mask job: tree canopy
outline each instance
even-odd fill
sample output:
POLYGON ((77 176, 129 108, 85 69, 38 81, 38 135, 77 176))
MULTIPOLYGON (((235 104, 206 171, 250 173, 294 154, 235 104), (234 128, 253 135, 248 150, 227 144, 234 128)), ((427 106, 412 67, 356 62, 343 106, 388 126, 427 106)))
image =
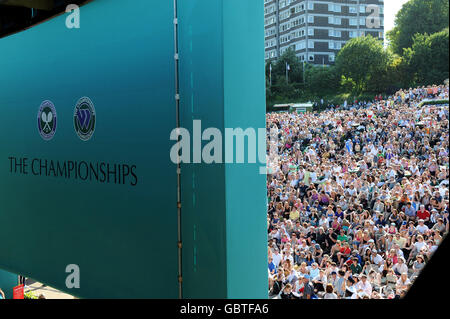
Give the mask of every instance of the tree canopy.
POLYGON ((430 35, 426 34, 416 34, 413 39, 413 43, 412 47, 405 50, 405 57, 408 62, 410 71, 415 75, 415 82, 419 85, 439 84, 449 77, 449 30, 447 27, 445 30, 430 35))
POLYGON ((449 26, 449 0, 411 0, 404 4, 403 6, 396 16, 394 29, 390 31, 387 35, 394 53, 401 55, 403 54, 403 50, 412 46, 414 41, 414 37, 416 33, 423 34, 425 33, 430 34, 441 31, 449 26))
POLYGON ((362 37, 354 38, 347 42, 345 46, 339 51, 336 61, 336 66, 339 72, 345 77, 353 80, 356 84, 356 92, 360 93, 367 89, 371 85, 378 75, 386 72, 388 60, 388 55, 383 46, 382 42, 369 35, 362 37))

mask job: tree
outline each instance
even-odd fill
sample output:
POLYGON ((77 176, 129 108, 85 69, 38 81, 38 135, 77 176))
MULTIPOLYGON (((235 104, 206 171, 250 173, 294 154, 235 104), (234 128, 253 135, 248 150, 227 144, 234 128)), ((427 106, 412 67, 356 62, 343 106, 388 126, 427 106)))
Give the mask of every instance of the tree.
POLYGON ((313 66, 306 69, 305 75, 307 88, 312 94, 320 97, 329 94, 334 94, 338 93, 340 86, 340 77, 335 67, 335 66, 324 67, 320 66, 313 66))
POLYGON ((396 15, 395 25, 394 29, 388 32, 387 36, 394 52, 399 55, 403 55, 403 50, 412 46, 414 35, 418 33, 422 34, 426 33, 430 34, 438 32, 449 26, 449 0, 409 0, 396 15))
POLYGON ((355 92, 353 93, 359 94, 363 92, 369 87, 373 86, 378 75, 386 73, 388 62, 388 55, 381 42, 372 36, 369 35, 364 37, 353 38, 340 50, 336 59, 336 66, 339 73, 347 79, 351 79, 355 84, 355 92))
POLYGON ((414 76, 417 85, 426 85, 439 84, 449 77, 449 53, 448 49, 449 45, 449 29, 447 28, 442 31, 430 35, 426 34, 416 34, 413 39, 413 43, 412 47, 405 50, 405 58, 408 62, 408 66, 410 71, 414 76))
POLYGON ((303 66, 301 62, 297 56, 296 57, 295 51, 291 48, 290 48, 284 52, 277 61, 276 63, 272 65, 272 84, 281 84, 276 79, 280 80, 285 81, 286 77, 286 63, 289 65, 290 69, 288 73, 289 83, 303 83, 303 66))
POLYGON ((407 61, 404 56, 400 56, 391 52, 387 70, 386 87, 385 92, 388 94, 393 94, 402 88, 412 87, 415 85, 414 78, 414 73, 410 69, 407 61))

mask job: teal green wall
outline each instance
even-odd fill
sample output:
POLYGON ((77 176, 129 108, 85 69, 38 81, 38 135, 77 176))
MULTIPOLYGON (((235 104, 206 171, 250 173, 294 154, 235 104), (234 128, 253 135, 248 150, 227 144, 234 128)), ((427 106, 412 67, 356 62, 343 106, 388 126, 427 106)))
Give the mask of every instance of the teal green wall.
MULTIPOLYGON (((176 122, 174 68, 173 2, 168 0, 136 0, 128 2, 117 0, 96 0, 81 8, 81 30, 70 30, 65 27, 66 14, 15 35, 0 40, 0 110, 7 119, 0 127, 0 268, 24 275, 77 296, 87 298, 178 298, 177 250, 176 167, 170 160, 169 153, 174 142, 168 138, 176 122), (9 172, 8 156, 132 164, 137 166, 139 181, 137 187, 27 175, 16 175, 9 172), (77 100, 84 96, 90 97, 97 111, 97 126, 93 138, 83 143, 74 132, 73 111, 77 100), (37 132, 36 117, 41 102, 48 99, 55 104, 59 123, 54 139, 45 143, 37 132), (65 288, 65 266, 78 263, 81 271, 81 288, 76 290, 65 288)), ((183 296, 187 298, 266 298, 267 294, 265 176, 259 174, 259 164, 182 164, 183 296)), ((191 130, 193 119, 202 120, 202 128, 215 127, 224 132, 224 127, 265 127, 264 48, 263 2, 259 0, 178 0, 180 62, 181 126, 191 130)))
POLYGON ((174 82, 173 6, 167 4, 167 0, 151 0, 151 8, 145 0, 133 1, 133 5, 126 5, 120 0, 96 0, 81 8, 81 28, 70 30, 65 27, 65 14, 27 30, 0 40, 0 109, 5 119, 0 128, 0 268, 22 274, 81 297, 111 297, 178 298, 176 235, 176 170, 168 155, 172 144, 168 136, 175 125, 174 82), (103 161, 111 163, 129 163, 137 165, 138 186, 106 184, 28 175, 13 175, 9 173, 9 156, 63 160, 103 161), (73 115, 76 102, 83 96, 91 97, 97 111, 97 126, 92 139, 84 143, 74 132, 73 115), (38 135, 36 119, 41 102, 48 99, 54 102, 59 120, 56 136, 48 143, 38 135), (78 264, 81 272, 81 288, 68 290, 65 286, 67 264, 78 264))
MULTIPOLYGON (((182 164, 182 193, 183 275, 185 279, 183 285, 183 295, 198 299, 207 296, 211 298, 227 298, 226 243, 226 222, 225 177, 224 164, 182 164)), ((179 0, 179 26, 180 74, 180 88, 181 100, 180 113, 181 125, 193 133, 193 120, 202 120, 202 130, 213 126, 223 131, 224 123, 224 83, 223 72, 222 1, 197 0, 199 1, 179 0)))
MULTIPOLYGON (((267 240, 265 175, 259 175, 260 164, 182 164, 183 216, 183 277, 192 280, 184 280, 183 293, 194 298, 207 296, 213 298, 267 298, 267 253, 265 244, 267 240)), ((180 36, 181 114, 181 124, 192 132, 192 120, 202 120, 202 130, 211 127, 219 128, 224 136, 224 128, 265 128, 264 39, 264 6, 261 0, 222 0, 218 1, 202 0, 197 1, 180 0, 180 36)))
POLYGON ((0 270, 0 288, 5 294, 5 298, 8 299, 12 299, 13 297, 13 288, 18 285, 18 276, 14 274, 4 271, 0 270))
MULTIPOLYGON (((260 164, 250 164, 246 159, 246 164, 227 164, 225 168, 227 268, 228 298, 267 298, 268 285, 267 272, 267 235, 266 176, 259 173, 260 164)), ((264 2, 259 0, 223 0, 223 44, 224 94, 224 122, 226 128, 265 128, 265 85, 264 62, 264 2)))

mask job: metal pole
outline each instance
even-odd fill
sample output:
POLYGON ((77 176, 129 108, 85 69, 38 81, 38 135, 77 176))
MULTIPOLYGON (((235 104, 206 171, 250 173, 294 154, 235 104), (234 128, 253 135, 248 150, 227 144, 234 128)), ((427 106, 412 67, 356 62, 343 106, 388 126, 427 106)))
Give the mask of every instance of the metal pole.
MULTIPOLYGON (((182 231, 181 222, 181 164, 180 159, 178 154, 177 175, 177 208, 178 240, 177 244, 178 250, 178 271, 179 293, 179 298, 182 299, 183 297, 182 282, 182 238, 181 229, 182 231)), ((179 78, 179 58, 178 35, 178 21, 177 0, 174 0, 174 36, 175 52, 174 56, 175 62, 175 90, 176 112, 176 127, 180 129, 180 101, 179 78)), ((179 135, 178 142, 182 139, 179 135)))
POLYGON ((289 83, 289 78, 288 71, 289 73, 288 69, 288 65, 286 62, 286 83, 289 83))
POLYGON ((303 61, 303 78, 304 86, 306 84, 305 71, 305 61, 303 61))
POLYGON ((269 68, 270 74, 269 73, 270 86, 272 86, 272 67, 270 62, 269 68))

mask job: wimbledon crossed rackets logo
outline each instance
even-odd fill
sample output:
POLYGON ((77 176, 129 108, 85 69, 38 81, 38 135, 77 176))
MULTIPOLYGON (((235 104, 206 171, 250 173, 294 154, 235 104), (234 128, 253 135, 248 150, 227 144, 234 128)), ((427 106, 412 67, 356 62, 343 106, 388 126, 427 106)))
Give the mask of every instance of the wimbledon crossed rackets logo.
POLYGON ((47 141, 51 140, 54 136, 56 132, 57 124, 57 117, 56 110, 53 103, 48 100, 41 103, 37 117, 37 121, 38 129, 40 135, 43 139, 47 141))

